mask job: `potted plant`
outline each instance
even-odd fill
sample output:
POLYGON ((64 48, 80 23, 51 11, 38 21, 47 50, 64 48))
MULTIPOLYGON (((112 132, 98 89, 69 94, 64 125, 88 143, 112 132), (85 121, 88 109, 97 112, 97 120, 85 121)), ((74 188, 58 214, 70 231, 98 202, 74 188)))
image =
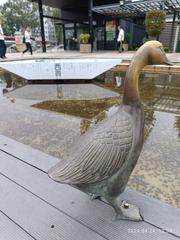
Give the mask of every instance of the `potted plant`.
POLYGON ((123 47, 124 51, 128 51, 129 44, 130 38, 131 37, 130 33, 125 32, 124 40, 123 45, 123 47))
POLYGON ((86 33, 82 34, 81 34, 79 38, 80 42, 80 52, 83 53, 90 53, 91 51, 91 44, 89 43, 90 39, 90 34, 86 33))

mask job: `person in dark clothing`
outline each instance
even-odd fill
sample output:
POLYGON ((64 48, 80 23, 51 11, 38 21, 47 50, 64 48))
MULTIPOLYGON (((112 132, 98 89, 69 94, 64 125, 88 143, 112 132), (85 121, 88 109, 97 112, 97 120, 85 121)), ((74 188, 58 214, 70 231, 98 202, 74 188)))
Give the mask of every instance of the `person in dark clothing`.
POLYGON ((27 27, 25 31, 25 35, 24 33, 25 37, 24 35, 25 39, 26 48, 23 52, 23 54, 28 51, 30 51, 31 56, 33 53, 31 42, 31 32, 29 27, 27 27))
POLYGON ((0 25, 0 58, 6 58, 5 54, 6 56, 6 47, 4 39, 5 39, 4 36, 3 30, 1 24, 0 25))

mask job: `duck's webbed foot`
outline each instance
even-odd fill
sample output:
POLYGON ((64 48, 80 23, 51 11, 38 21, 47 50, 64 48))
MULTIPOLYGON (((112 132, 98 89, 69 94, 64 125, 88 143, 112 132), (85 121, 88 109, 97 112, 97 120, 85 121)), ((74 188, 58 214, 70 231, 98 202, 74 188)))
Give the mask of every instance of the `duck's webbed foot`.
POLYGON ((116 199, 111 199, 113 200, 109 202, 112 206, 114 209, 116 213, 115 218, 114 216, 113 220, 122 220, 139 221, 143 221, 143 217, 141 216, 139 208, 136 206, 126 202, 125 200, 121 200, 118 198, 114 198, 116 199))

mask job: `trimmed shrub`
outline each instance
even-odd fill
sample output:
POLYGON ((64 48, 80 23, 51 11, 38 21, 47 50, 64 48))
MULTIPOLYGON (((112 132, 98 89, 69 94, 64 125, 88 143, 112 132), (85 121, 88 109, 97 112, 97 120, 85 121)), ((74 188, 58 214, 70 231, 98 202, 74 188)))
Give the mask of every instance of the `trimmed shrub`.
POLYGON ((154 37, 159 35, 164 29, 166 24, 166 12, 162 10, 153 10, 149 12, 146 15, 145 22, 145 26, 147 34, 154 37))

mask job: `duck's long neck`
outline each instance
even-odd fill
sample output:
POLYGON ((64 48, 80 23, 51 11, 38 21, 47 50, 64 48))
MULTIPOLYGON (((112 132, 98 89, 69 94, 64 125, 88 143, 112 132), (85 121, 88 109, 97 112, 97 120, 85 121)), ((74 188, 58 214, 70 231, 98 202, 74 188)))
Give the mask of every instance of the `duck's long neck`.
POLYGON ((146 59, 142 57, 138 58, 138 54, 137 56, 135 56, 133 60, 132 60, 125 77, 124 87, 123 104, 132 104, 135 102, 141 101, 140 100, 138 83, 140 73, 142 69, 146 64, 147 66, 147 61, 146 59))

